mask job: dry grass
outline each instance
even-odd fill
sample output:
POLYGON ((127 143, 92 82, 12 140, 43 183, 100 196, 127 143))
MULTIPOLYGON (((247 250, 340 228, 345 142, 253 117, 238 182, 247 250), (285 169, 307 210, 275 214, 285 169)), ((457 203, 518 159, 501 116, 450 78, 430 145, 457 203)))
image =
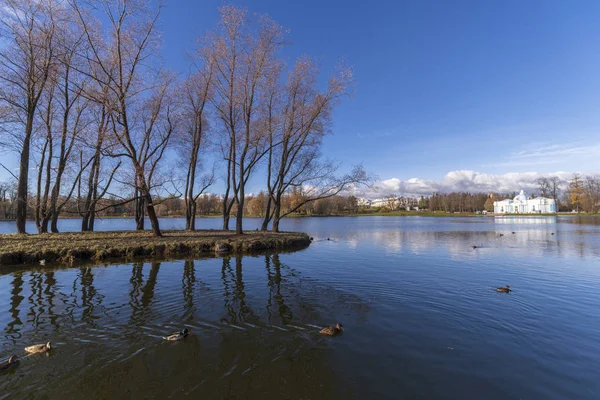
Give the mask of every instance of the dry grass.
POLYGON ((212 254, 245 253, 275 249, 291 249, 307 247, 310 243, 310 237, 304 233, 296 233, 249 232, 239 236, 232 232, 213 230, 202 230, 197 232, 177 231, 163 231, 163 237, 153 237, 150 231, 83 232, 33 235, 20 235, 16 234, 0 235, 0 265, 36 263, 42 260, 49 262, 63 262, 72 263, 76 261, 87 260, 99 261, 114 258, 130 258, 143 256, 176 257, 212 254))

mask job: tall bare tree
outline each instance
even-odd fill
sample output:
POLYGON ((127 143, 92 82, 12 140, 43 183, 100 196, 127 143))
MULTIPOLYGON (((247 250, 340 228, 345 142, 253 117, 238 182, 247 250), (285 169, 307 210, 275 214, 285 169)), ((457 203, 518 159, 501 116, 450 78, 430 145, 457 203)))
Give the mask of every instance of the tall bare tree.
POLYGON ((59 202, 59 197, 61 193, 63 178, 68 165, 72 160, 73 150, 81 138, 89 123, 86 113, 89 106, 89 101, 83 97, 83 75, 78 72, 74 64, 76 53, 81 50, 84 37, 80 31, 67 31, 65 35, 60 36, 60 46, 61 50, 59 58, 60 63, 57 88, 60 94, 58 103, 59 129, 59 136, 58 151, 55 170, 54 185, 51 193, 49 211, 51 218, 51 232, 58 232, 57 222, 62 209, 70 198, 81 176, 82 168, 75 176, 67 194, 59 202))
POLYGON ((559 201, 559 197, 561 189, 561 181, 559 177, 555 176, 549 176, 548 181, 549 195, 553 198, 555 202, 556 209, 558 212, 559 201))
POLYGON ((184 83, 182 93, 183 98, 181 107, 183 111, 181 129, 178 141, 182 156, 186 162, 187 166, 184 195, 186 224, 186 229, 192 231, 196 230, 195 223, 198 197, 215 182, 215 172, 214 168, 208 174, 199 175, 198 170, 203 164, 200 158, 201 151, 206 148, 208 127, 207 110, 211 94, 211 87, 214 61, 209 58, 205 64, 189 75, 184 83))
POLYGON ((600 175, 595 175, 591 176, 586 176, 583 181, 583 197, 582 201, 585 211, 591 213, 596 213, 600 206, 600 175))
POLYGON ((308 202, 335 196, 353 184, 367 183, 369 179, 362 167, 355 167, 352 172, 341 177, 336 177, 337 165, 322 159, 320 150, 323 137, 328 133, 332 109, 347 92, 352 80, 351 70, 344 69, 330 78, 327 89, 321 93, 316 89, 318 73, 310 59, 304 56, 297 61, 281 94, 278 94, 277 85, 273 84, 265 106, 266 129, 269 134, 268 176, 267 183, 270 200, 267 204, 267 210, 261 229, 266 230, 269 222, 273 219, 273 231, 278 231, 281 218, 297 210, 308 202), (285 212, 282 211, 282 197, 288 190, 303 188, 302 193, 295 205, 285 212))
POLYGON ((88 76, 97 80, 100 86, 107 85, 109 89, 111 128, 123 151, 119 154, 131 160, 137 197, 143 199, 155 236, 162 236, 154 207, 152 195, 152 181, 157 165, 164 153, 173 129, 172 110, 170 105, 165 104, 167 87, 169 80, 165 80, 157 62, 155 50, 158 46, 158 33, 156 25, 160 12, 160 4, 157 10, 146 0, 98 0, 95 4, 104 14, 107 21, 106 35, 99 32, 91 11, 83 8, 75 1, 71 2, 85 33, 89 47, 87 58, 102 72, 88 76), (144 121, 136 120, 136 114, 142 110, 142 103, 150 107, 149 115, 145 115, 144 121))
POLYGON ((234 203, 237 205, 236 226, 236 233, 243 234, 243 218, 246 184, 257 164, 267 153, 268 149, 266 135, 260 123, 260 104, 265 85, 277 62, 275 56, 278 50, 282 45, 283 29, 266 16, 259 17, 257 25, 250 20, 245 10, 230 6, 220 7, 221 21, 217 32, 208 45, 206 52, 215 61, 214 92, 213 101, 217 115, 223 127, 224 135, 221 145, 222 153, 227 165, 226 191, 223 199, 224 229, 229 229, 229 216, 234 203))
POLYGON ((536 180, 540 194, 540 196, 545 197, 549 196, 550 192, 550 183, 549 178, 545 177, 541 177, 536 180))
POLYGON ((58 22, 55 17, 56 2, 51 0, 4 0, 0 10, 0 39, 2 43, 2 51, 0 51, 0 103, 11 109, 11 127, 6 131, 10 133, 11 138, 1 144, 10 146, 20 153, 16 222, 18 233, 26 233, 27 206, 31 140, 34 129, 34 121, 37 107, 56 62, 55 36, 58 22))

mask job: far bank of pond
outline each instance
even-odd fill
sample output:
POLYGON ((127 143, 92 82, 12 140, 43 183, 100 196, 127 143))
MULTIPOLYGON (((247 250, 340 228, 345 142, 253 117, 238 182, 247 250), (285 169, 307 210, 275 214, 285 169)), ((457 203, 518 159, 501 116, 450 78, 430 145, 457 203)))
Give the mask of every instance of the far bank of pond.
POLYGON ((239 254, 267 250, 286 250, 304 248, 310 246, 310 238, 306 233, 284 232, 278 233, 254 231, 238 235, 231 231, 207 230, 200 230, 192 232, 177 230, 166 230, 161 237, 154 237, 150 231, 69 232, 64 233, 28 235, 8 234, 0 235, 0 265, 61 261, 59 262, 71 262, 83 260, 102 260, 114 258, 128 258, 144 256, 179 257, 211 254, 220 255, 231 253, 239 254))

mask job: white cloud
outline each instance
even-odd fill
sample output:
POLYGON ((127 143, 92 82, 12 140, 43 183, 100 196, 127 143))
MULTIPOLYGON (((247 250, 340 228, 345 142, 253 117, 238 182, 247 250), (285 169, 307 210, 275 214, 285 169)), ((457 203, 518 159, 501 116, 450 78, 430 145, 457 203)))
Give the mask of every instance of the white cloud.
POLYGON ((572 172, 558 172, 550 174, 543 174, 536 172, 517 172, 501 174, 492 174, 482 173, 470 170, 458 170, 449 172, 440 180, 428 180, 420 178, 412 178, 404 181, 397 178, 392 178, 378 182, 370 188, 355 188, 352 193, 356 196, 375 198, 391 195, 418 197, 422 195, 428 196, 435 192, 446 193, 456 191, 481 192, 487 193, 494 192, 507 193, 517 191, 522 189, 530 193, 537 191, 538 187, 536 180, 541 177, 552 176, 558 176, 565 184, 572 177, 572 172))

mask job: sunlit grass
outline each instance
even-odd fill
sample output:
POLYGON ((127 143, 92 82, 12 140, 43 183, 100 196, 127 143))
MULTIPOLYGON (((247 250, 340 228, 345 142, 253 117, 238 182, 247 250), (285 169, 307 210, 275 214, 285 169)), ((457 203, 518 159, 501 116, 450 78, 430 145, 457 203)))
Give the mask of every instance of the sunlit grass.
POLYGON ((284 232, 280 233, 253 231, 238 236, 233 231, 207 230, 200 230, 195 232, 181 231, 163 231, 163 237, 153 237, 151 231, 82 232, 30 235, 8 234, 0 235, 0 265, 34 263, 44 260, 48 262, 64 262, 69 263, 82 260, 103 260, 113 258, 129 258, 143 256, 151 256, 172 257, 215 253, 219 251, 241 253, 273 249, 285 249, 308 246, 310 242, 308 235, 301 233, 284 232))

